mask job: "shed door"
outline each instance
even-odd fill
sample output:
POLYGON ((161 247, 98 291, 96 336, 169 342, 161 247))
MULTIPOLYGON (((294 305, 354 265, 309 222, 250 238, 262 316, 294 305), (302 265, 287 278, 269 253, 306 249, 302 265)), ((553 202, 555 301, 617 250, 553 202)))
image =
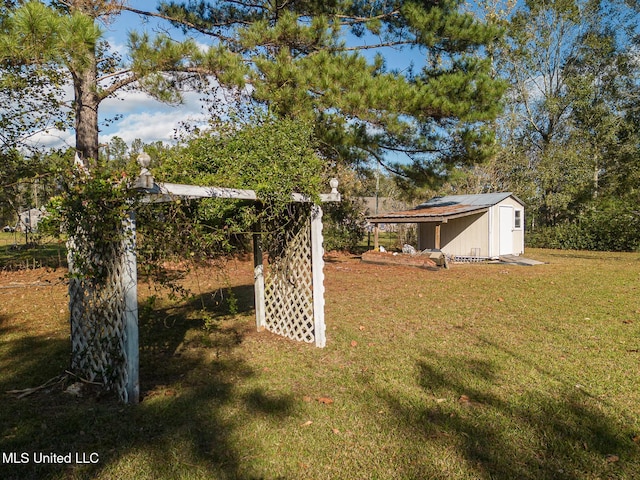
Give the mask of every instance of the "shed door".
POLYGON ((514 227, 513 223, 514 215, 513 207, 509 206, 499 206, 499 255, 508 255, 513 254, 513 233, 514 227))

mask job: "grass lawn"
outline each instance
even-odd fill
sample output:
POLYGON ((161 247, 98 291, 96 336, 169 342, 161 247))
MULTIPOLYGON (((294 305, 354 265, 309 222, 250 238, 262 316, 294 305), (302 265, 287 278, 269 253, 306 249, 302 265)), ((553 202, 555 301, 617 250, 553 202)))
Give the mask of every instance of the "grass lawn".
POLYGON ((202 270, 190 274, 186 282, 200 296, 189 302, 173 304, 141 284, 141 404, 129 407, 87 391, 81 399, 64 392, 65 385, 57 384, 21 399, 7 391, 37 386, 66 369, 70 350, 63 271, 0 272, 0 461, 10 452, 77 454, 99 461, 95 464, 0 464, 0 478, 201 479, 635 479, 640 473, 640 255, 529 250, 527 256, 549 263, 532 267, 478 264, 437 271, 365 264, 353 257, 329 254, 325 270, 327 347, 322 349, 254 331, 251 262, 233 260, 227 267, 228 278, 202 270), (230 285, 238 300, 239 314, 225 314, 222 295, 230 285))
MULTIPOLYGON (((47 237, 39 240, 38 244, 26 244, 25 234, 18 232, 12 233, 4 232, 0 232, 0 270, 32 269, 42 267, 48 267, 57 268, 66 265, 66 251, 63 241, 47 237)), ((30 236, 30 242, 34 239, 30 236)))

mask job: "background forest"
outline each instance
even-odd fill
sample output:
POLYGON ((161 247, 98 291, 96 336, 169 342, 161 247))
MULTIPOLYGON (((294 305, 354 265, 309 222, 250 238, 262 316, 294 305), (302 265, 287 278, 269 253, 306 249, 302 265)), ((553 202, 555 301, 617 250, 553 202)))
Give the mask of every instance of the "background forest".
MULTIPOLYGON (((14 226, 19 211, 48 204, 51 213, 65 214, 60 198, 67 194, 73 169, 81 168, 111 185, 137 176, 136 158, 143 150, 152 156, 152 170, 157 180, 257 189, 277 217, 277 206, 292 189, 314 195, 326 189, 328 178, 339 177, 343 203, 327 209, 327 248, 352 248, 364 235, 361 197, 375 195, 397 198, 413 205, 435 195, 511 191, 527 204, 528 246, 598 250, 637 250, 640 246, 640 58, 639 5, 633 0, 456 1, 354 1, 159 2, 156 10, 140 11, 125 1, 72 0, 43 2, 6 1, 0 2, 0 222, 14 226), (185 125, 173 144, 135 142, 129 145, 117 137, 101 143, 98 109, 102 101, 135 88, 179 108, 182 92, 197 88, 210 115, 209 126, 185 125), (126 14, 162 22, 163 29, 130 31, 126 52, 116 51, 105 41, 102 27, 126 14), (74 129, 77 141, 74 149, 43 150, 29 140, 36 134, 49 128, 74 129), (420 59, 410 68, 398 71, 387 66, 388 51, 420 59), (214 93, 225 91, 224 103, 214 93)), ((164 225, 167 238, 177 232, 193 234, 184 244, 170 248, 226 252, 244 244, 242 239, 262 213, 237 204, 211 202, 196 206, 182 205, 173 214, 175 230, 164 225)))

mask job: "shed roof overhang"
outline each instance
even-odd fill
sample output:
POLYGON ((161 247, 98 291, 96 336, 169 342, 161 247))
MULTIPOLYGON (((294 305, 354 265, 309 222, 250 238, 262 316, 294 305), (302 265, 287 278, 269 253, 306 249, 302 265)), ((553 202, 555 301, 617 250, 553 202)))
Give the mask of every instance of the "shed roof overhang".
POLYGON ((449 220, 473 215, 483 213, 489 210, 489 206, 484 206, 480 207, 472 205, 451 205, 436 207, 418 208, 406 211, 392 212, 381 215, 370 216, 366 217, 369 222, 374 224, 383 223, 447 223, 449 220))

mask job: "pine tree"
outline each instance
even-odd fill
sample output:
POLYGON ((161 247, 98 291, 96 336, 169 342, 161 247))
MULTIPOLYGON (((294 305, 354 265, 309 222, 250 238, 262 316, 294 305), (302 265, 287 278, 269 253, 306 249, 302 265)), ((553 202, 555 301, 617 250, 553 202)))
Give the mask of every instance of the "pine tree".
POLYGON ((270 1, 246 3, 221 1, 213 2, 162 2, 158 14, 189 31, 197 31, 243 54, 251 66, 247 81, 252 85, 252 98, 277 115, 314 121, 323 154, 329 161, 356 164, 374 159, 394 171, 423 181, 445 173, 450 165, 475 161, 491 140, 481 124, 499 113, 503 83, 490 77, 490 62, 481 58, 480 52, 499 35, 499 29, 482 24, 460 10, 460 1, 449 0, 440 2, 423 1, 367 2, 270 1), (397 72, 386 69, 384 57, 378 56, 371 63, 363 54, 364 50, 392 47, 401 55, 412 49, 422 53, 425 67, 418 71, 397 72), (398 166, 389 161, 388 152, 404 155, 409 164, 398 166), (347 33, 352 40, 345 43, 347 33))

